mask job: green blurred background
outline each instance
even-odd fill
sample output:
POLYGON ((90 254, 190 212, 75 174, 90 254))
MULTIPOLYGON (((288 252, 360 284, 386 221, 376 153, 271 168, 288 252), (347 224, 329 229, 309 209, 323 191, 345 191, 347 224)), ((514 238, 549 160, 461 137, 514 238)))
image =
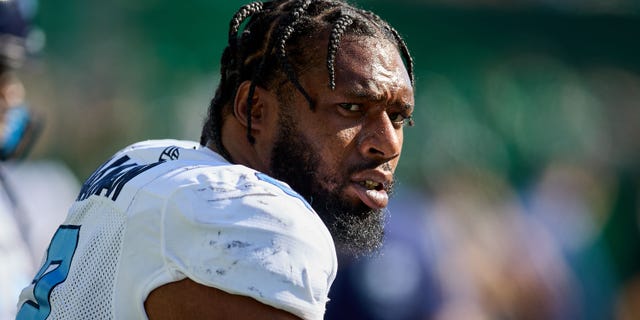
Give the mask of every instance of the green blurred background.
MULTIPOLYGON (((638 319, 632 308, 640 303, 640 220, 640 3, 633 1, 547 1, 541 0, 497 1, 445 0, 359 1, 357 5, 374 11, 394 25, 404 37, 414 57, 416 68, 416 126, 406 130, 404 155, 398 173, 403 187, 422 195, 437 207, 458 208, 457 223, 473 229, 479 219, 496 222, 491 232, 502 232, 502 221, 514 216, 534 217, 558 249, 586 319, 638 319), (504 209, 503 203, 516 203, 517 209, 504 209)), ((203 116, 217 82, 219 56, 225 44, 228 19, 243 1, 190 1, 84 1, 40 1, 35 25, 43 32, 31 40, 38 51, 20 71, 31 105, 46 118, 46 126, 30 157, 59 160, 69 166, 80 181, 84 180, 92 170, 119 148, 139 140, 162 138, 198 139, 203 116)), ((500 251, 501 246, 478 247, 487 256, 500 251)), ((493 261, 495 269, 511 267, 493 261)), ((494 294, 496 302, 488 305, 500 305, 500 294, 494 294)), ((479 280, 477 287, 492 285, 479 280)))

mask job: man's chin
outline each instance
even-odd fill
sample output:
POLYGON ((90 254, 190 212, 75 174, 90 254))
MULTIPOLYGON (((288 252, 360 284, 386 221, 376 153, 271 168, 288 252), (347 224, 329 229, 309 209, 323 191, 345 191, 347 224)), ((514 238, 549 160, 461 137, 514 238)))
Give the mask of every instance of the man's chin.
POLYGON ((378 252, 382 245, 384 236, 385 210, 374 210, 362 204, 357 206, 349 208, 333 208, 325 207, 317 211, 331 233, 337 248, 339 254, 355 257, 374 255, 378 252))

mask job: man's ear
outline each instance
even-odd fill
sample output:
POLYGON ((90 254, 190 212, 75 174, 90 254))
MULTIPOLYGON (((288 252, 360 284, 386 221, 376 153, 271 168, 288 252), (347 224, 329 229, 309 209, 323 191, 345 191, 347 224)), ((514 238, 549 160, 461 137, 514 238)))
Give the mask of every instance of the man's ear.
MULTIPOLYGON (((252 130, 260 130, 265 122, 265 117, 270 110, 272 100, 270 92, 259 86, 255 86, 251 99, 251 124, 252 130)), ((248 100, 250 92, 251 81, 246 80, 241 83, 238 88, 234 102, 234 114, 236 118, 244 127, 248 127, 248 100)))

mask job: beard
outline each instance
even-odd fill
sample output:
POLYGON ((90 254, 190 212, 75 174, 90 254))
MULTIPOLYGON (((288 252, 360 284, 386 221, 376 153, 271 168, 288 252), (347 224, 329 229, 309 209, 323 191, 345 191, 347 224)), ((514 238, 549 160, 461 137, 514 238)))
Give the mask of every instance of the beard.
MULTIPOLYGON (((333 237, 338 253, 356 257, 375 253, 382 246, 384 234, 385 211, 372 209, 361 202, 355 206, 342 196, 350 182, 347 177, 358 171, 379 166, 379 162, 363 163, 355 167, 347 168, 342 176, 331 176, 327 173, 321 171, 322 160, 317 152, 311 149, 312 144, 308 142, 285 108, 281 108, 279 123, 280 128, 272 151, 271 162, 271 175, 275 178, 288 183, 290 187, 304 197, 314 209, 325 224, 333 237), (327 189, 324 185, 333 185, 338 186, 331 190, 327 189)), ((387 191, 391 193, 391 185, 387 191)))

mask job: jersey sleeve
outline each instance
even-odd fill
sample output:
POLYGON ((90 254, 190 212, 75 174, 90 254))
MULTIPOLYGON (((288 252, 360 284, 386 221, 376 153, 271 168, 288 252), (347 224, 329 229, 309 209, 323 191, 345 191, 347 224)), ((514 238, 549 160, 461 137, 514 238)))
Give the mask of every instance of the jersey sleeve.
POLYGON ((177 278, 187 277, 203 285, 214 287, 233 294, 248 296, 268 305, 285 310, 305 319, 322 319, 328 299, 329 288, 335 277, 337 269, 335 249, 328 231, 320 219, 304 200, 286 186, 250 170, 243 170, 231 165, 225 170, 182 173, 191 181, 170 196, 166 205, 161 224, 163 228, 162 243, 166 266, 177 278))

